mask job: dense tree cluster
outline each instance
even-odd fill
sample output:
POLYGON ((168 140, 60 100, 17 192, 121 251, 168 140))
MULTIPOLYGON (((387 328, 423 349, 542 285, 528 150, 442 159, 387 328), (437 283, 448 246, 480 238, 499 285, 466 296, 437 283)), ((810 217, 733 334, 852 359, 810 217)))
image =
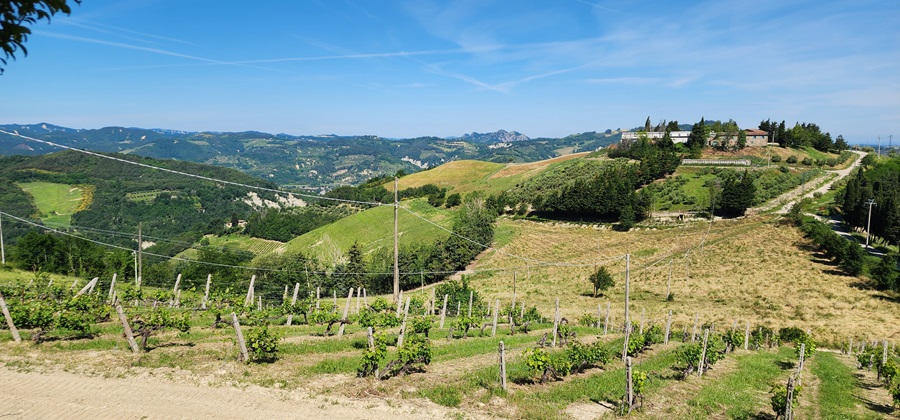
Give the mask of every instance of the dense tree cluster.
POLYGON ((646 176, 642 171, 642 165, 629 162, 623 158, 611 161, 599 162, 580 162, 560 166, 554 171, 546 171, 532 178, 513 193, 517 201, 529 201, 534 210, 544 217, 588 219, 611 219, 620 221, 623 228, 628 228, 648 215, 652 198, 648 190, 636 191, 646 176))
POLYGON ((666 129, 663 138, 653 143, 646 135, 640 135, 637 140, 630 142, 622 142, 618 147, 609 150, 608 156, 612 158, 625 157, 640 161, 638 175, 640 184, 645 184, 674 172, 680 164, 681 159, 670 136, 670 130, 666 129))
POLYGON ((846 273, 853 276, 859 275, 862 271, 864 263, 864 252, 861 247, 857 242, 848 240, 835 233, 829 226, 816 220, 809 220, 801 225, 801 229, 807 237, 811 240, 846 273))
POLYGON ((849 148, 849 146, 840 134, 834 141, 828 132, 823 133, 818 125, 811 123, 797 123, 791 128, 787 128, 784 119, 779 123, 768 119, 760 122, 758 129, 769 132, 769 143, 777 143, 782 147, 790 147, 794 148, 807 147, 811 147, 824 152, 833 152, 838 153, 849 148))
POLYGON ((753 204, 756 192, 756 187, 754 183, 754 176, 745 170, 743 174, 739 174, 733 171, 723 171, 718 175, 721 179, 721 189, 713 192, 713 206, 715 214, 724 217, 734 217, 743 216, 748 208, 750 208, 753 204))
POLYGON ((873 165, 862 167, 850 176, 843 194, 839 200, 845 221, 851 226, 866 229, 869 223, 869 210, 868 200, 873 199, 875 204, 871 208, 871 234, 883 238, 892 243, 896 244, 900 243, 900 158, 888 158, 875 161, 867 159, 873 165))
MULTIPOLYGON (((17 157, 0 158, 0 178, 8 182, 26 182, 41 181, 75 185, 93 185, 92 203, 88 208, 74 214, 71 222, 75 226, 136 235, 138 225, 143 224, 143 234, 148 237, 167 238, 148 250, 159 254, 173 255, 185 249, 206 234, 222 232, 226 222, 236 217, 247 218, 254 209, 243 200, 247 197, 247 188, 196 179, 69 151, 28 158, 17 157)), ((275 188, 272 184, 229 169, 178 161, 164 161, 127 155, 115 155, 120 159, 136 161, 140 163, 248 185, 275 188)), ((135 236, 98 234, 94 231, 84 231, 79 234, 129 248, 135 248, 135 236)), ((276 201, 273 193, 258 191, 260 198, 276 201)), ((19 217, 31 217, 33 214, 13 214, 19 217)))
POLYGON ((16 245, 11 248, 10 262, 22 270, 39 271, 85 277, 100 276, 110 272, 129 273, 134 269, 133 260, 130 252, 112 249, 83 240, 69 236, 38 232, 32 229, 17 241, 16 245))
POLYGON ((344 206, 331 206, 327 207, 317 206, 310 206, 306 207, 281 210, 275 209, 252 214, 248 220, 243 232, 248 236, 285 242, 317 228, 334 222, 355 212, 354 207, 344 206))

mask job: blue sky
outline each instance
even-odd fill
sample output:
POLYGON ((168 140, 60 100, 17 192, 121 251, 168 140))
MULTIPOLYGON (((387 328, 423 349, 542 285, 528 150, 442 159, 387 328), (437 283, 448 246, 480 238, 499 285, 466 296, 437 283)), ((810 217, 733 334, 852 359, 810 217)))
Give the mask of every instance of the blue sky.
POLYGON ((256 130, 294 134, 373 134, 387 137, 456 136, 473 131, 516 130, 533 137, 640 126, 647 117, 693 123, 701 118, 734 119, 743 127, 754 127, 765 118, 815 123, 854 142, 872 142, 876 136, 900 133, 900 1, 625 1, 561 0, 548 1, 310 0, 247 2, 212 0, 86 0, 71 13, 37 25, 27 45, 29 55, 10 62, 0 80, 0 123, 51 123, 78 128, 97 128, 110 125, 216 131, 256 130))

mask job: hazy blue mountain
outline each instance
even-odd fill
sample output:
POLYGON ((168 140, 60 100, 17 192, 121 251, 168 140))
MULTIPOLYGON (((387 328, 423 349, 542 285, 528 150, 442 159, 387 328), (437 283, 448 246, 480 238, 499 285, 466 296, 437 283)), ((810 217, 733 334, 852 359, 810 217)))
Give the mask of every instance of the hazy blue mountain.
MULTIPOLYGON (((408 173, 439 165, 451 160, 470 159, 500 162, 525 162, 545 159, 572 152, 594 150, 619 141, 619 134, 614 132, 574 134, 563 138, 530 138, 518 132, 501 130, 493 133, 472 133, 456 138, 423 137, 404 139, 389 139, 371 135, 352 136, 271 134, 257 131, 233 132, 190 132, 177 130, 110 127, 95 129, 75 129, 41 123, 0 125, 0 129, 72 147, 97 151, 131 154, 161 159, 175 159, 235 168, 254 176, 280 184, 313 189, 326 189, 341 185, 354 185, 372 177, 404 170, 408 173)), ((55 147, 0 133, 0 155, 39 155, 60 151, 55 147)))

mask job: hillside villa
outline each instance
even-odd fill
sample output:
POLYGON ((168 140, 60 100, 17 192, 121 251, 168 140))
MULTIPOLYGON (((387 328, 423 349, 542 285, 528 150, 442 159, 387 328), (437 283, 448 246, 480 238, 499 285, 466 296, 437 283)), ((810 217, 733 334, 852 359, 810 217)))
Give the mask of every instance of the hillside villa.
MULTIPOLYGON (((767 145, 769 132, 757 129, 744 129, 746 136, 746 147, 763 147, 767 145)), ((655 132, 630 131, 622 133, 622 141, 630 141, 637 140, 641 134, 645 134, 649 140, 663 139, 665 132, 655 132)), ((691 131, 671 131, 669 134, 673 143, 686 143, 690 135, 691 131)), ((720 140, 724 140, 733 145, 737 142, 737 138, 733 136, 727 139, 723 139, 724 133, 711 133, 710 137, 707 141, 707 146, 712 146, 720 140)))

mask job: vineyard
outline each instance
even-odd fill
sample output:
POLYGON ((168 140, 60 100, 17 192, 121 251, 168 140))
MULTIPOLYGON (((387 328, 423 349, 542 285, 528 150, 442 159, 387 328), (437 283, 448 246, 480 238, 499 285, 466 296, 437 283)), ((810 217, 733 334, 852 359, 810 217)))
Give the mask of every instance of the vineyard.
POLYGON ((698 315, 686 322, 668 316, 654 321, 633 306, 627 323, 622 308, 612 305, 568 319, 565 300, 549 315, 524 302, 489 300, 465 282, 449 282, 430 290, 402 295, 399 307, 354 288, 345 296, 297 296, 286 290, 281 301, 263 301, 251 287, 245 291, 181 290, 177 280, 171 289, 138 288, 113 279, 65 282, 61 279, 21 273, 21 278, 1 285, 8 330, 0 333, 0 360, 8 367, 26 368, 37 359, 66 364, 77 359, 77 371, 103 375, 151 369, 176 369, 224 383, 247 384, 355 398, 426 399, 459 416, 527 418, 581 418, 628 414, 641 418, 782 417, 786 410, 798 418, 877 418, 897 414, 891 406, 900 402, 897 368, 900 350, 885 340, 848 340, 832 349, 817 348, 816 338, 800 328, 737 321, 717 324, 698 315))

